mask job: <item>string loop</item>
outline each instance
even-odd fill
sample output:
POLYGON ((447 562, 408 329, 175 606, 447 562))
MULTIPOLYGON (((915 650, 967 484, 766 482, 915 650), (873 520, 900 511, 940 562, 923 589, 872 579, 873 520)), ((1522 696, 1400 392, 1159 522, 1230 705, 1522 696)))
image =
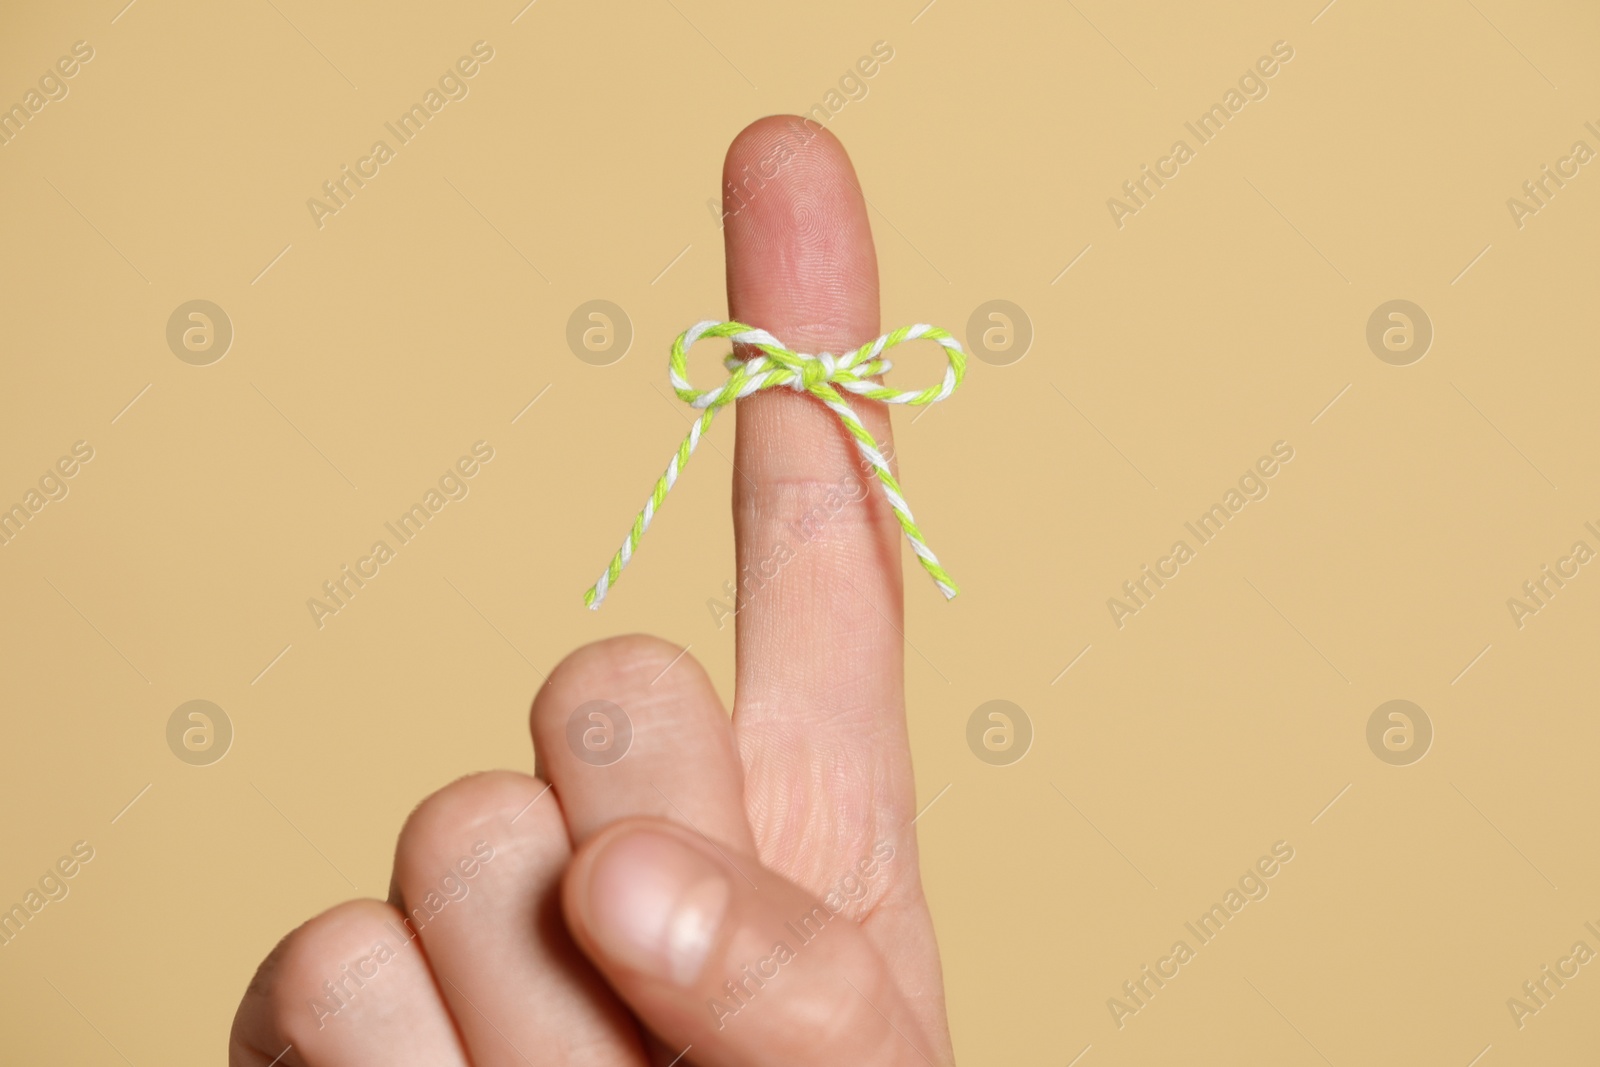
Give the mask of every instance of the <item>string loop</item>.
POLYGON ((923 406, 947 399, 962 382, 967 358, 959 342, 944 329, 925 324, 905 326, 840 356, 791 351, 769 332, 734 321, 704 320, 689 328, 672 343, 668 378, 679 399, 702 413, 678 448, 605 572, 583 597, 590 609, 597 609, 637 550, 638 544, 719 409, 765 388, 788 387, 815 397, 833 411, 853 439, 862 458, 874 472, 914 554, 948 600, 959 591, 921 535, 900 488, 874 440, 841 392, 884 403, 923 406), (947 362, 940 383, 918 391, 898 391, 875 380, 893 367, 882 353, 903 343, 920 339, 932 340, 943 348, 947 362), (687 378, 687 353, 696 343, 705 338, 725 338, 756 352, 746 359, 731 353, 724 362, 730 374, 716 389, 697 390, 687 378))

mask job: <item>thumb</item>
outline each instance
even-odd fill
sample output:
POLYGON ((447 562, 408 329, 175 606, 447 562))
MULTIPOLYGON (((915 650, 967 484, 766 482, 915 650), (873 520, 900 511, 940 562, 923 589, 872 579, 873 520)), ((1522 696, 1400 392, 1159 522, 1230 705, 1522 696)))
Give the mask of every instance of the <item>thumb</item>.
POLYGON ((747 857, 733 857, 689 829, 656 819, 630 819, 613 825, 584 845, 567 870, 563 889, 563 905, 573 937, 644 1024, 676 1052, 702 1067, 775 1067, 779 1065, 859 1063, 897 1067, 925 1067, 936 1062, 933 1043, 927 1042, 884 964, 853 921, 747 857))

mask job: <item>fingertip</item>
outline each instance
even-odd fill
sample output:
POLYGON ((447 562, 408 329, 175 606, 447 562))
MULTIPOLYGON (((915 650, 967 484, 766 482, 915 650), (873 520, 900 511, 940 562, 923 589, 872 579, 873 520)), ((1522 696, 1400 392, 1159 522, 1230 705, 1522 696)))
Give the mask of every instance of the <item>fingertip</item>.
POLYGON ((819 123, 791 114, 773 114, 754 120, 741 130, 730 143, 724 164, 724 177, 728 178, 740 172, 746 164, 755 164, 772 149, 784 145, 795 154, 806 154, 814 162, 842 166, 853 173, 847 152, 839 139, 819 123))
POLYGON ((752 122, 732 140, 722 169, 729 306, 732 317, 767 329, 791 346, 838 350, 873 336, 879 327, 877 266, 867 208, 851 160, 841 141, 817 123, 792 115, 773 115, 752 122))

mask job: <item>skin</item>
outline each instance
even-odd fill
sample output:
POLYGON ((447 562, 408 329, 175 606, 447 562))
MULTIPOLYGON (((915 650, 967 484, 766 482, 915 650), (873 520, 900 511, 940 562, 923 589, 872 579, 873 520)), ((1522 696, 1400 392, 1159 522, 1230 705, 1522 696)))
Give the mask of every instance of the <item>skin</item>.
MULTIPOLYGON (((229 1044, 233 1067, 407 1067, 414 1065, 664 1067, 676 1058, 705 1067, 862 1064, 911 1067, 953 1064, 936 940, 920 882, 914 833, 915 796, 904 709, 900 532, 875 480, 864 486, 857 456, 836 418, 812 398, 778 388, 739 401, 733 503, 739 572, 789 545, 794 557, 739 606, 735 706, 730 719, 701 666, 671 643, 640 635, 608 639, 572 652, 537 695, 531 711, 536 777, 498 770, 458 781, 425 799, 400 832, 389 901, 353 900, 315 917, 285 937, 264 961, 240 1003, 229 1044), (581 761, 566 742, 572 709, 599 698, 625 708, 634 732, 626 757, 605 767, 581 761), (811 509, 827 519, 808 541, 794 533, 811 509)), ((724 167, 727 284, 731 318, 766 328, 798 351, 840 353, 880 333, 876 257, 863 197, 846 152, 829 132, 784 115, 752 123, 732 143, 724 167)), ((888 415, 879 403, 850 400, 884 450, 892 447, 888 415)))

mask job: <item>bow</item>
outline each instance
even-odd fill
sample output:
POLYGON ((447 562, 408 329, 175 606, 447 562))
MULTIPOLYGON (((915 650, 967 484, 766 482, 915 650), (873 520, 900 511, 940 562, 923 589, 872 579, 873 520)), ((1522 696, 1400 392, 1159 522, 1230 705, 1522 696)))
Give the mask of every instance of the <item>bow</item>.
POLYGON ((708 320, 695 324, 672 343, 668 377, 679 399, 704 413, 692 425, 604 574, 584 595, 585 604, 596 610, 633 556, 642 537, 720 408, 766 388, 787 387, 812 395, 831 409, 852 437, 863 460, 874 470, 886 497, 917 558, 948 600, 959 591, 925 542, 897 482, 874 439, 841 394, 840 390, 883 403, 923 406, 948 398, 964 377, 966 357, 960 343, 945 330, 925 323, 902 327, 841 356, 792 352, 767 331, 736 322, 708 320), (872 379, 892 369, 883 352, 904 342, 924 338, 942 345, 948 362, 941 384, 916 392, 900 392, 872 379), (724 360, 730 376, 719 389, 698 390, 687 380, 687 353, 701 338, 727 338, 759 352, 746 360, 733 353, 724 360))

